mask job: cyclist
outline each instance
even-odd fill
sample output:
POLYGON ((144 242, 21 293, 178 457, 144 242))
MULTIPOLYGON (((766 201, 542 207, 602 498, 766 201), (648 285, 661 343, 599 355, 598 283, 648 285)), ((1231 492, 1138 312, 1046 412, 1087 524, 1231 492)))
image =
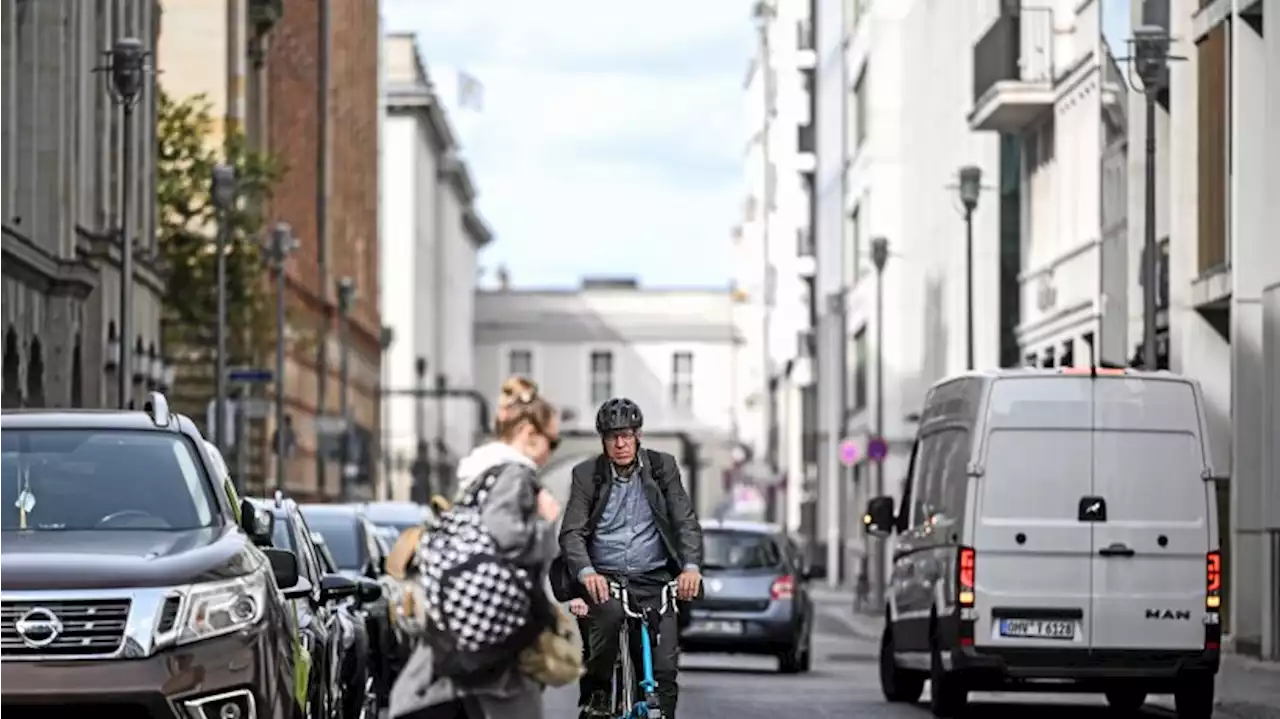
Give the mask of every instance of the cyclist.
MULTIPOLYGON (((667 584, 676 581, 678 600, 687 601, 696 597, 701 587, 702 532, 692 502, 681 484, 678 464, 671 454, 641 449, 642 413, 636 403, 623 397, 606 400, 597 412, 595 427, 602 440, 603 453, 575 466, 560 533, 561 551, 570 573, 580 583, 592 606, 584 622, 588 631, 586 674, 580 686, 581 717, 609 715, 609 691, 619 648, 618 636, 626 618, 619 601, 610 597, 609 582, 625 582, 634 603, 643 607, 658 607, 667 584)), ((674 719, 678 694, 677 674, 678 630, 675 616, 669 612, 659 622, 653 654, 654 672, 663 716, 674 719)))

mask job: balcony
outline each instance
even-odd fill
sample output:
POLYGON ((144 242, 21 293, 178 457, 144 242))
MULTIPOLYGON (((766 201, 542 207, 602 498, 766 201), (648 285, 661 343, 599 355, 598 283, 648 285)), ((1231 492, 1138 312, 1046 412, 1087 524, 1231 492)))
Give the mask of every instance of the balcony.
POLYGON ((973 92, 974 104, 968 118, 971 130, 1019 133, 1051 109, 1054 101, 1053 15, 1051 10, 1043 8, 1023 8, 1000 16, 979 40, 973 50, 974 84, 973 92))

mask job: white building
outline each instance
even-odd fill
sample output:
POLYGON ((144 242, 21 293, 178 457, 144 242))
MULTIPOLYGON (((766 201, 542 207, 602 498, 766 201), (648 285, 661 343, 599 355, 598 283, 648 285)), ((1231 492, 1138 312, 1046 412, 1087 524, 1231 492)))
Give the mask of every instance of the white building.
POLYGON ((1021 323, 1016 334, 1027 363, 1051 367, 1074 362, 1126 365, 1130 357, 1127 290, 1132 281, 1128 270, 1125 222, 1125 81, 1112 57, 1125 54, 1125 48, 1108 48, 1101 36, 1102 0, 1029 0, 999 5, 999 13, 975 39, 973 49, 975 71, 970 126, 976 131, 997 132, 1014 139, 1019 144, 1022 242, 1021 323))
POLYGON ((811 213, 811 190, 816 163, 811 105, 816 62, 809 0, 782 0, 757 15, 758 48, 748 65, 745 87, 749 136, 744 154, 746 196, 741 223, 734 230, 735 286, 739 300, 734 317, 745 344, 737 365, 739 408, 737 428, 740 441, 753 448, 759 472, 751 473, 771 484, 782 479, 786 486, 775 514, 794 530, 799 530, 804 479, 817 471, 811 459, 806 463, 803 418, 805 403, 813 405, 812 376, 811 299, 815 268, 811 213), (771 377, 772 392, 766 384, 766 376, 771 377), (766 363, 765 322, 768 340, 766 363))
POLYGON ((569 467, 601 450, 593 423, 598 406, 611 397, 625 396, 637 402, 645 414, 645 444, 673 453, 682 463, 687 487, 697 491, 700 511, 704 516, 713 510, 721 495, 723 471, 728 468, 733 444, 732 430, 736 392, 733 370, 739 339, 734 327, 732 297, 727 289, 643 289, 633 279, 587 279, 580 290, 527 290, 504 288, 477 292, 475 310, 475 384, 492 399, 504 378, 517 373, 535 380, 541 391, 567 415, 560 431, 565 442, 546 471, 546 483, 566 499, 569 467))
POLYGON ((416 48, 414 35, 391 34, 384 36, 384 55, 382 163, 381 310, 384 324, 391 329, 394 339, 383 361, 382 382, 388 397, 383 403, 384 469, 396 498, 408 498, 412 484, 411 467, 421 438, 428 441, 434 489, 443 490, 440 477, 452 477, 452 465, 472 447, 480 431, 478 406, 464 395, 450 394, 449 388, 466 391, 476 386, 473 333, 474 301, 478 273, 477 252, 492 240, 492 233, 475 210, 476 191, 465 163, 460 159, 457 139, 416 48), (430 396, 417 399, 408 393, 421 386, 430 390, 430 396), (425 375, 418 376, 419 362, 424 362, 425 375))

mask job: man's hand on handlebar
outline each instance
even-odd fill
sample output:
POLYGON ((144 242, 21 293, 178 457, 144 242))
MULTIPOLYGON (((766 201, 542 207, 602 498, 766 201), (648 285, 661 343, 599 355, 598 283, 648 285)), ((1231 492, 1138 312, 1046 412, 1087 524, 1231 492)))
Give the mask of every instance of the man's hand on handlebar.
POLYGON ((603 576, 597 573, 592 573, 583 578, 582 582, 590 598, 597 604, 602 604, 608 601, 610 592, 608 580, 603 576))
POLYGON ((699 591, 702 577, 699 571, 694 569, 687 569, 677 576, 677 598, 681 601, 691 601, 696 597, 699 591))

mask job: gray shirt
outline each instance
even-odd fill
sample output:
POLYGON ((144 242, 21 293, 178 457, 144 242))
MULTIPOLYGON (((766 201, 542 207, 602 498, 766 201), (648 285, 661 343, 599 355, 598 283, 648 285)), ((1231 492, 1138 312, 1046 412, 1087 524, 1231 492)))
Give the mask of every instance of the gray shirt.
POLYGON ((589 551, 593 567, 580 572, 580 580, 594 571, 608 574, 629 575, 643 574, 666 566, 669 560, 651 507, 644 493, 641 464, 638 460, 630 477, 620 477, 616 468, 612 468, 612 487, 600 517, 589 551))

